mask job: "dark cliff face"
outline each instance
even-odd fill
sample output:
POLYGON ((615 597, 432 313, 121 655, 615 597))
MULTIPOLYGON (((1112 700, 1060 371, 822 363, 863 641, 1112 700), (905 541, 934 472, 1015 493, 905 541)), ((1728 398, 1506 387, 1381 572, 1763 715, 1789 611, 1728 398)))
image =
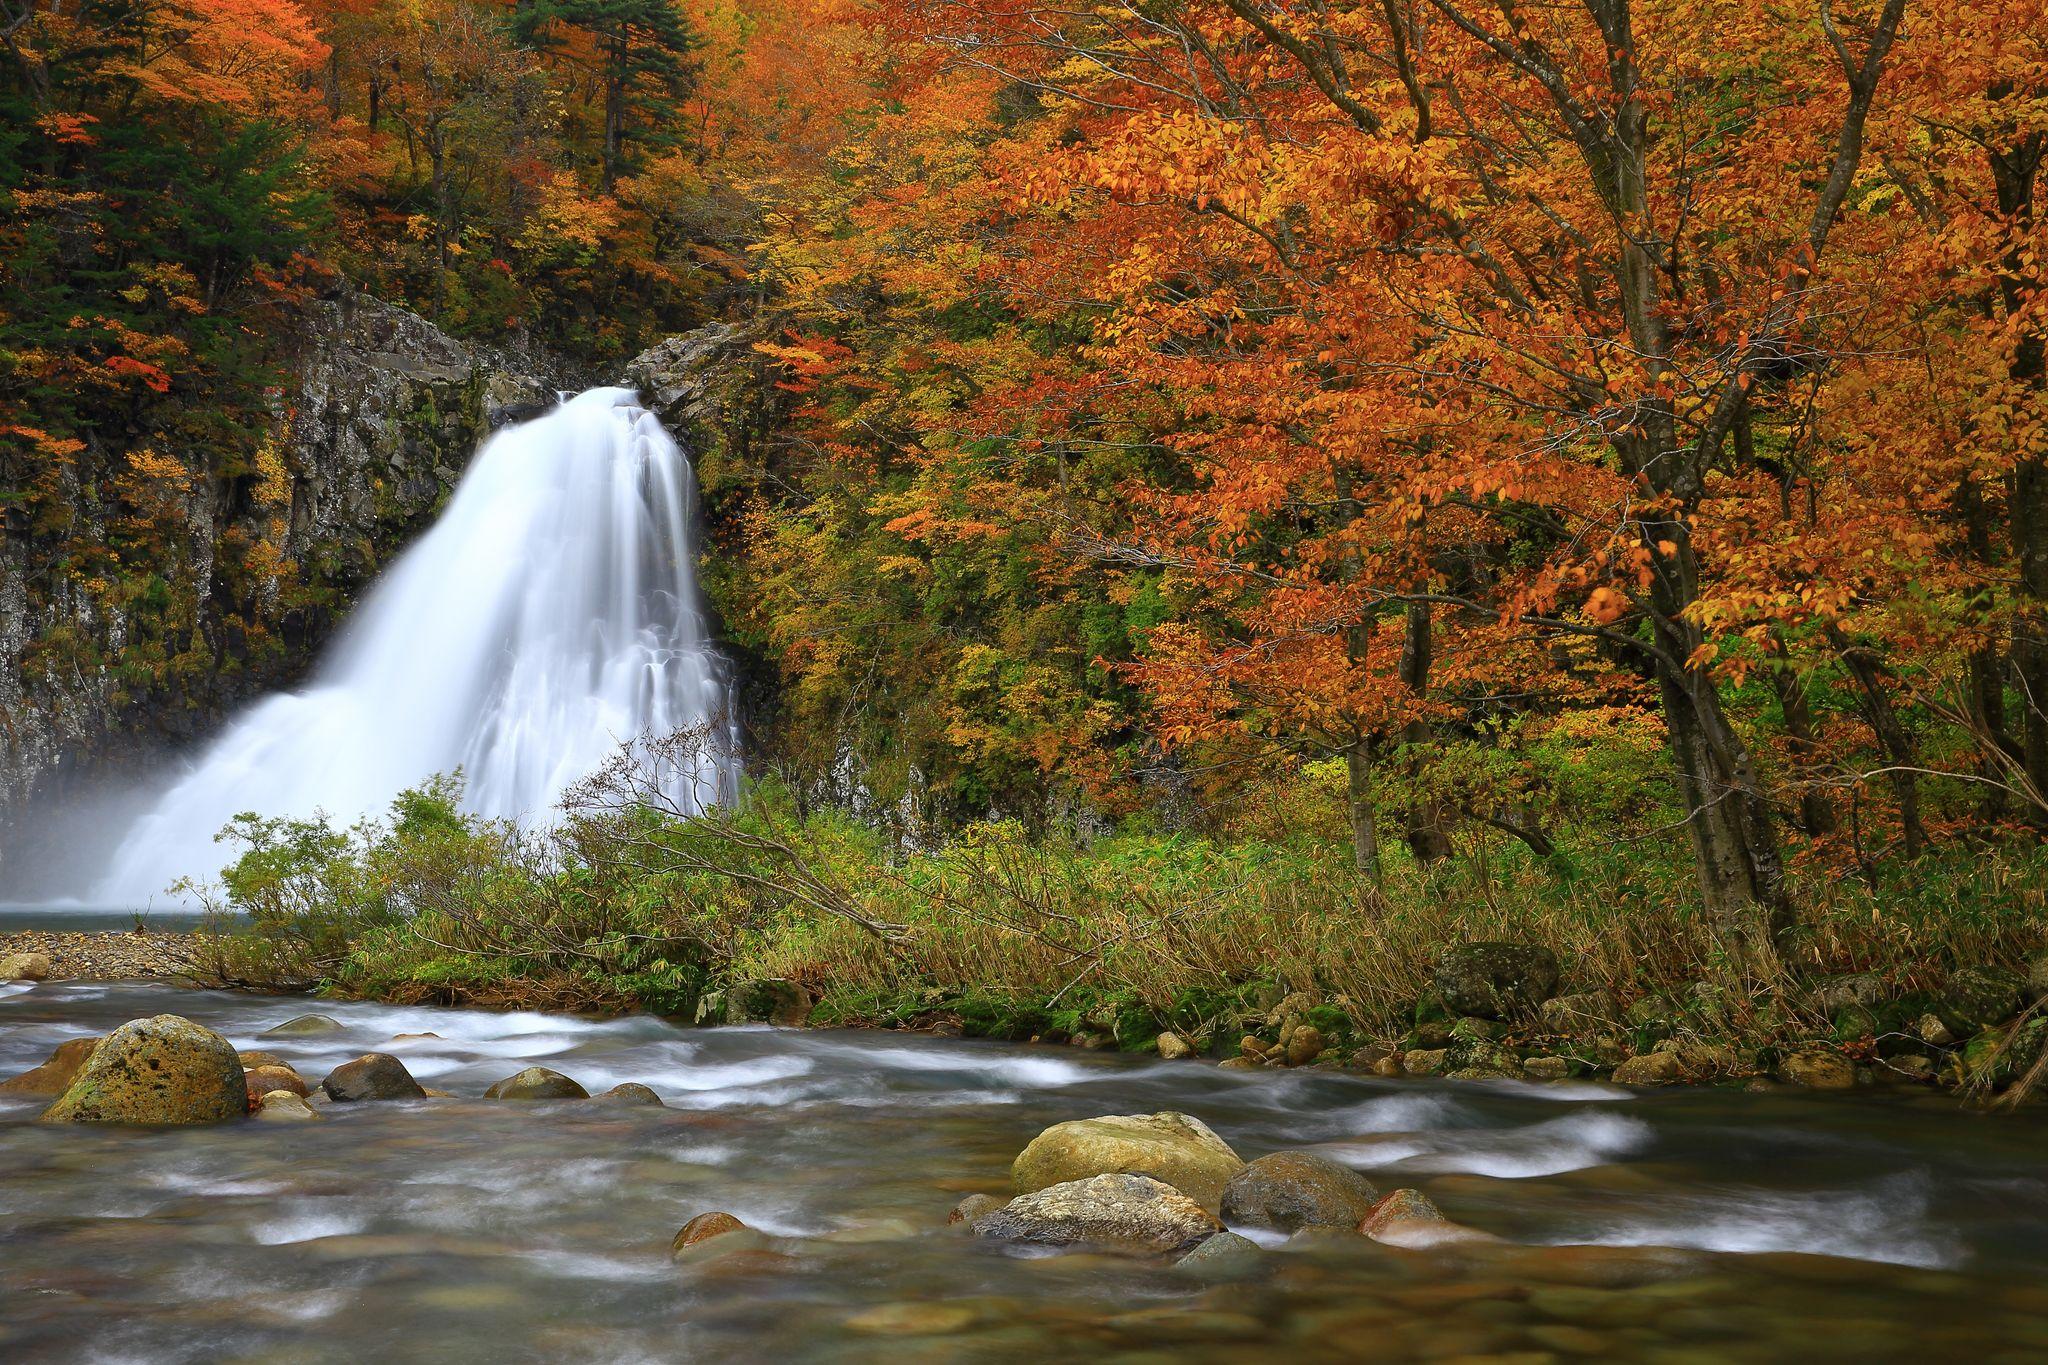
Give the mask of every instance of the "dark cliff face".
MULTIPOLYGON (((134 609, 110 609, 40 569, 32 543, 0 543, 0 854, 31 803, 61 803, 82 788, 146 767, 151 757, 211 731, 237 703, 296 680, 382 566, 437 514, 482 437, 504 417, 538 411, 555 398, 543 364, 461 345, 416 315, 358 294, 309 304, 287 346, 294 381, 277 401, 277 438, 256 475, 192 478, 158 520, 177 551, 134 609), (161 636, 163 616, 172 613, 180 667, 172 679, 137 668, 128 656, 144 610, 161 636), (231 558, 242 573, 221 572, 231 558)), ((81 516, 100 515, 81 497, 81 516)))

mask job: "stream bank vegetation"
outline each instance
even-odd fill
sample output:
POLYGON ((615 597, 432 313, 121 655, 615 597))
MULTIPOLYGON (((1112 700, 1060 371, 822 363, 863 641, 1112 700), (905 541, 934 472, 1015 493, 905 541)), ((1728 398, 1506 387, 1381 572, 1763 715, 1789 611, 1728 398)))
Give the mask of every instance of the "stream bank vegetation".
POLYGON ((1349 856, 1342 767, 1309 767, 1271 782, 1244 821, 1203 832, 1162 830, 1141 820, 1095 831, 984 821, 922 846, 903 843, 842 806, 814 804, 783 778, 757 779, 736 806, 692 815, 675 802, 704 739, 695 733, 632 746, 571 795, 556 826, 537 832, 461 813, 459 776, 402 794, 386 818, 351 827, 244 815, 222 837, 241 850, 217 887, 197 888, 223 916, 201 940, 200 975, 214 984, 327 991, 397 1001, 614 1012, 641 1008, 705 1024, 750 1020, 938 1029, 968 1035, 1283 1063, 1288 1036, 1307 1024, 1317 1040, 1302 1061, 1493 1077, 1605 1075, 1656 1082, 1786 1076, 1808 1084, 1937 1081, 2019 1101, 2041 1067, 2048 1022, 2030 1003, 2048 991, 2042 899, 2048 856, 2029 847, 1924 860, 1872 878, 1799 877, 1797 922, 1771 975, 1726 950, 1671 845, 1579 843, 1565 829, 1546 857, 1501 834, 1468 857, 1429 864, 1395 855, 1377 878, 1361 877, 1349 856), (1504 980, 1496 1007, 1466 1005, 1445 964, 1472 941, 1534 946, 1563 967, 1532 989, 1504 980))

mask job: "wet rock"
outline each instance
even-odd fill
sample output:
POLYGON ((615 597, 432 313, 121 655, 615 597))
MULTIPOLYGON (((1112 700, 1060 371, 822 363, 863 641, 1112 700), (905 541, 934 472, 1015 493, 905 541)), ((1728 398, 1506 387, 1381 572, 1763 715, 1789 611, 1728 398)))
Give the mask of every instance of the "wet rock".
POLYGON ((1224 1189, 1220 1207, 1221 1217, 1228 1224, 1290 1232, 1313 1226, 1356 1227, 1376 1202, 1379 1194, 1369 1181, 1349 1168, 1312 1152, 1279 1152, 1258 1158, 1236 1172, 1224 1189))
POLYGON ((1002 1208, 1005 1201, 985 1193, 975 1193, 965 1197, 950 1211, 947 1221, 949 1225, 964 1225, 970 1227, 979 1219, 1002 1208))
POLYGON ((245 1067, 244 1080, 249 1106, 252 1110, 258 1106, 265 1096, 273 1092, 282 1091, 303 1097, 309 1093, 310 1087, 296 1071, 288 1067, 260 1066, 252 1068, 245 1067))
POLYGON ((657 1093, 643 1084, 628 1082, 618 1084, 596 1098, 600 1102, 637 1106, 663 1107, 664 1103, 657 1093))
POLYGON ((1194 1050, 1186 1040, 1176 1033, 1169 1031, 1160 1033, 1154 1043, 1161 1058, 1169 1061, 1187 1058, 1194 1050))
POLYGON ((1938 1015, 1930 1013, 1921 1017, 1916 1023, 1913 1030, 1923 1041, 1932 1046, 1943 1047, 1952 1045, 1955 1041, 1955 1036, 1938 1015))
POLYGON ((980 1237, 1059 1247, 1082 1245, 1181 1257, 1223 1229, 1208 1210, 1180 1190, 1143 1174, 1102 1174, 1088 1178, 1052 1184, 1021 1195, 974 1223, 974 1233, 980 1237))
POLYGON ((1378 1076, 1392 1078, 1405 1074, 1403 1063, 1399 1057, 1391 1053, 1377 1058, 1372 1064, 1372 1072, 1378 1076))
POLYGON ((1495 1042, 1509 1032, 1506 1025, 1494 1020, 1469 1015, 1454 1021, 1450 1027, 1449 1039, 1452 1045, 1470 1047, 1495 1042))
POLYGON ((1504 942, 1476 942, 1452 946, 1438 958, 1435 985, 1447 1006, 1459 1015, 1496 1019, 1535 1010, 1554 993, 1560 973, 1556 954, 1541 945, 1504 942))
POLYGON ((318 1121, 321 1117, 300 1093, 279 1088, 261 1096, 255 1108, 254 1118, 267 1122, 295 1122, 318 1121))
POLYGON ((1790 1053, 1783 1058, 1777 1070, 1778 1080, 1812 1089, 1850 1089, 1856 1085, 1856 1072, 1853 1063, 1841 1053, 1826 1048, 1807 1048, 1790 1053))
POLYGON ((1891 1057, 1880 1063, 1877 1069, 1878 1078, 1904 1083, 1916 1083, 1933 1081, 1935 1074, 1935 1066, 1931 1059, 1923 1055, 1908 1054, 1891 1057))
POLYGON ((1555 1081, 1567 1079, 1571 1075, 1572 1065, 1570 1059, 1559 1056, 1532 1056, 1522 1062, 1522 1072, 1528 1079, 1543 1081, 1555 1081))
POLYGON ((15 981, 41 982, 48 979, 52 972, 52 961, 47 955, 37 952, 24 952, 0 956, 0 982, 15 981))
POLYGON ((1612 1078, 1617 1084, 1637 1086, 1653 1086, 1680 1083, 1685 1077, 1683 1064, 1678 1054, 1671 1052, 1653 1052, 1628 1058, 1615 1067, 1612 1078))
POLYGON ((1456 1241, 1496 1241, 1489 1235, 1452 1222, 1421 1192, 1405 1188, 1390 1192, 1375 1204, 1358 1226, 1357 1232, 1384 1244, 1405 1247, 1423 1247, 1456 1241))
POLYGON ((1171 1111, 1145 1115, 1118 1115, 1061 1123, 1045 1130, 1026 1147, 1012 1165, 1013 1185, 1022 1194, 1109 1173, 1149 1176, 1176 1188, 1213 1213, 1219 1206, 1224 1186, 1245 1164, 1225 1142, 1197 1118, 1171 1111))
POLYGON ((1262 1065, 1259 1061, 1253 1058, 1241 1055, 1227 1058, 1218 1063, 1218 1069, 1246 1070, 1257 1069, 1262 1065))
POLYGON ((1298 1024, 1288 1033, 1285 1045, 1285 1058, 1288 1066, 1301 1066, 1313 1061, 1322 1053, 1325 1044, 1321 1033, 1314 1025, 1298 1024))
POLYGON ((1252 1273, 1262 1267, 1266 1254, 1255 1242, 1234 1232, 1224 1231, 1209 1237, 1175 1263, 1175 1270, 1203 1279, 1233 1279, 1252 1273))
POLYGON ((1450 1054, 1447 1049, 1439 1048, 1410 1049, 1402 1055, 1401 1065, 1408 1074, 1428 1076, 1442 1074, 1451 1068, 1450 1054))
POLYGON ((321 1088, 330 1099, 339 1102, 388 1101, 426 1098, 426 1092, 397 1058, 381 1053, 369 1053, 336 1068, 323 1080, 321 1088))
POLYGON ((2019 974, 1993 967, 1967 967, 1952 974, 1935 1011, 1955 1035, 1966 1036, 2004 1022, 2019 1011, 2026 982, 2019 974))
POLYGON ((98 1043, 61 1095, 42 1115, 42 1121, 129 1124, 187 1124, 220 1122, 243 1117, 248 1111, 243 1069, 231 1044, 223 1036, 181 1017, 167 1014, 123 1024, 98 1043))
POLYGON ((1263 1060, 1269 1050, 1269 1045, 1263 1040, 1253 1035, 1246 1035, 1240 1039, 1239 1050, 1241 1056, 1256 1061, 1263 1060))
POLYGON ((312 1036, 341 1031, 345 1027, 338 1021, 324 1015, 308 1015, 298 1017, 265 1031, 260 1037, 275 1037, 312 1036))
POLYGON ((573 1079, 547 1068, 535 1066, 527 1068, 492 1085, 485 1092, 485 1099, 514 1101, 572 1099, 588 1099, 588 1092, 573 1079))
POLYGON ((1542 1024, 1547 1031, 1558 1034, 1580 1034, 1608 1028, 1620 1017, 1620 1012, 1612 997, 1604 991, 1555 996, 1543 1002, 1539 1011, 1542 1024))
POLYGON ((723 1212, 710 1212, 695 1216, 677 1233, 671 1244, 671 1259, 679 1263, 699 1262, 741 1253, 768 1251, 769 1240, 766 1235, 746 1225, 734 1216, 723 1212))
POLYGON ((78 1038, 61 1043, 44 1062, 27 1072, 0 1083, 0 1094, 13 1094, 34 1096, 56 1096, 64 1092, 99 1042, 99 1038, 78 1038))
POLYGON ((276 1053, 258 1050, 239 1050, 237 1056, 246 1070, 262 1067, 276 1067, 296 1070, 291 1063, 276 1053))

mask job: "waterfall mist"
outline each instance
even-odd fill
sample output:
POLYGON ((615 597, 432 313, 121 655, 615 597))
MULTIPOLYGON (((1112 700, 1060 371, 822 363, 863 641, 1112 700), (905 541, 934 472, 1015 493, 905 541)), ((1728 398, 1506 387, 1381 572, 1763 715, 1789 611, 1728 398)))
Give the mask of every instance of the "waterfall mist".
POLYGON ((214 836, 238 812, 305 817, 321 812, 343 823, 383 812, 396 793, 437 773, 462 770, 469 811, 528 822, 545 819, 563 792, 635 739, 697 728, 708 734, 701 760, 668 794, 688 810, 730 798, 739 775, 729 679, 712 645, 695 578, 693 473, 681 450, 630 389, 589 390, 530 423, 499 432, 478 453, 436 524, 373 584, 304 689, 262 700, 236 719, 127 831, 90 898, 103 904, 143 904, 183 876, 212 877, 231 854, 214 836))

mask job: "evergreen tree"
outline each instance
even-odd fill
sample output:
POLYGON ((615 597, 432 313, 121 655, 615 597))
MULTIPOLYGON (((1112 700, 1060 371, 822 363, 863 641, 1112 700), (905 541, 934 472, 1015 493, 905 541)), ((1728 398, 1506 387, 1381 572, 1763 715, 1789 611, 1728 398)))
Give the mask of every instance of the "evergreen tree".
POLYGON ((677 121, 678 105, 693 91, 699 69, 692 55, 700 40, 671 0, 532 0, 518 9, 513 27, 522 44, 572 59, 594 59, 603 117, 601 184, 609 190, 629 161, 628 141, 659 143, 672 140, 662 129, 677 121))

